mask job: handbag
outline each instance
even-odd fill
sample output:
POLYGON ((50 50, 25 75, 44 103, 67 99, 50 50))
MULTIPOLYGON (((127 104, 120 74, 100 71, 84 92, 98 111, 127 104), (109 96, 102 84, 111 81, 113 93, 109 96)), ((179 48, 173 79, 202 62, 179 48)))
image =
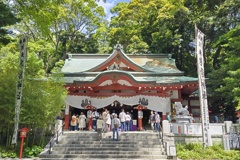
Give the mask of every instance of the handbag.
POLYGON ((114 128, 119 128, 119 125, 120 124, 116 123, 116 119, 114 119, 114 128))

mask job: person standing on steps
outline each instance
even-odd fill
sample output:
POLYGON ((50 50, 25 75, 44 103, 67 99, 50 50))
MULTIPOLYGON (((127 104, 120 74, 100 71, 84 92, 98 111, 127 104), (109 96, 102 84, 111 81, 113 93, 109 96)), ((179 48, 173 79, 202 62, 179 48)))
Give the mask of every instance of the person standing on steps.
POLYGON ((151 113, 149 117, 149 123, 151 126, 152 131, 156 130, 155 129, 155 116, 152 110, 151 113))
POLYGON ((116 114, 114 110, 113 109, 113 113, 111 115, 111 127, 110 127, 112 131, 114 127, 114 126, 113 122, 114 118, 115 113, 116 114))
POLYGON ((97 128, 96 123, 99 116, 99 112, 98 114, 97 110, 96 108, 94 112, 92 112, 92 124, 93 122, 92 127, 94 130, 95 131, 97 131, 97 128))
POLYGON ((76 120, 77 124, 76 129, 78 132, 79 128, 79 115, 77 114, 76 116, 76 120))
POLYGON ((96 124, 97 122, 97 136, 98 134, 97 138, 100 142, 102 139, 102 133, 103 127, 105 122, 103 120, 101 116, 99 116, 99 119, 98 117, 96 124))
POLYGON ((159 112, 155 112, 155 130, 156 132, 160 132, 160 125, 161 119, 159 114, 157 113, 159 112))
POLYGON ((115 133, 116 135, 116 140, 119 140, 119 131, 118 131, 120 124, 120 120, 116 117, 118 117, 117 114, 114 114, 113 124, 114 126, 112 130, 113 130, 113 140, 115 140, 115 133))
POLYGON ((126 112, 125 114, 124 110, 123 108, 120 114, 119 113, 119 117, 121 124, 121 130, 122 132, 126 131, 126 112))
POLYGON ((131 118, 130 123, 130 131, 132 131, 133 121, 133 110, 131 110, 131 112, 129 114, 131 118))
POLYGON ((170 124, 171 122, 171 112, 168 112, 167 115, 167 119, 170 124))
POLYGON ((111 127, 111 117, 109 111, 107 110, 106 123, 106 132, 109 132, 111 127))
POLYGON ((79 130, 83 130, 86 126, 86 117, 83 112, 81 112, 79 118, 79 130))
POLYGON ((71 129, 69 130, 74 131, 76 130, 77 122, 75 114, 73 114, 71 121, 70 125, 71 123, 71 129))
POLYGON ((127 112, 126 117, 126 131, 130 131, 130 127, 131 115, 130 117, 129 112, 127 112))
POLYGON ((105 109, 103 113, 102 111, 102 118, 105 123, 104 122, 103 128, 103 132, 106 132, 107 130, 106 122, 107 120, 107 109, 105 109))

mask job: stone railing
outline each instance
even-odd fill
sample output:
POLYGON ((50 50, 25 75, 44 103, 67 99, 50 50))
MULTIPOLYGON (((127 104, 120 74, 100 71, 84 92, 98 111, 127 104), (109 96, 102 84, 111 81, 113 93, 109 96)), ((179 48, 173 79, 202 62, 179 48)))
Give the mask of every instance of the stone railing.
MULTIPOLYGON (((170 142, 171 144, 182 143, 201 142, 202 140, 202 127, 201 123, 169 123, 166 121, 164 121, 163 124, 163 136, 164 142, 170 142)), ((212 123, 211 125, 210 123, 209 131, 211 135, 212 139, 212 142, 221 142, 222 138, 223 133, 224 134, 226 125, 223 123, 212 123)))
MULTIPOLYGON (((163 133, 163 144, 164 144, 167 151, 169 150, 169 146, 172 147, 176 145, 176 143, 191 143, 196 142, 200 143, 203 141, 202 132, 202 124, 200 123, 184 123, 186 122, 178 123, 170 123, 166 120, 165 119, 162 123, 163 133)), ((211 142, 214 143, 223 143, 224 145, 225 150, 229 150, 231 148, 236 148, 240 147, 240 133, 240 125, 238 124, 234 124, 233 125, 231 121, 226 121, 223 123, 210 123, 209 126, 209 132, 211 136, 211 142), (231 143, 232 141, 237 142, 236 139, 239 141, 239 143, 231 143), (228 139, 224 140, 226 136, 227 134, 227 138, 228 139), (236 136, 233 136, 233 132, 234 134, 236 136), (230 143, 230 147, 229 145, 228 143, 230 143), (234 139, 235 137, 235 140, 231 140, 234 139), (236 137, 237 134, 237 139, 236 137)))
MULTIPOLYGON (((202 127, 201 123, 170 123, 169 125, 170 129, 170 133, 174 134, 178 134, 193 135, 202 135, 202 127)), ((211 135, 221 135, 225 132, 224 131, 225 124, 221 123, 211 123, 209 127, 209 131, 211 135)))

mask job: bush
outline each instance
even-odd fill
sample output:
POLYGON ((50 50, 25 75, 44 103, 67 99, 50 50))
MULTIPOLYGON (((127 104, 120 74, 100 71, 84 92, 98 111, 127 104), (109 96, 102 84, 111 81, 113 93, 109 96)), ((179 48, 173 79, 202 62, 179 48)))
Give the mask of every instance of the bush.
POLYGON ((17 156, 16 152, 12 150, 7 151, 3 149, 1 149, 0 153, 0 157, 3 158, 8 158, 6 157, 12 158, 16 158, 17 156))
POLYGON ((23 156, 29 158, 37 157, 42 151, 42 148, 39 146, 33 146, 32 148, 28 147, 25 148, 23 152, 23 156))
MULTIPOLYGON (((36 157, 41 153, 42 149, 42 147, 38 146, 33 146, 32 148, 28 147, 24 148, 23 153, 23 158, 31 158, 36 157)), ((14 150, 10 149, 12 150, 3 149, 1 146, 0 148, 0 157, 3 158, 15 158, 19 156, 18 153, 19 155, 19 148, 18 148, 14 150)))
POLYGON ((206 149, 204 149, 202 144, 200 143, 191 143, 187 144, 177 144, 177 156, 182 159, 185 160, 199 160, 208 159, 206 160, 215 159, 222 159, 226 160, 239 159, 240 155, 240 151, 238 150, 225 151, 223 148, 222 144, 212 144, 214 145, 210 147, 206 147, 206 149))

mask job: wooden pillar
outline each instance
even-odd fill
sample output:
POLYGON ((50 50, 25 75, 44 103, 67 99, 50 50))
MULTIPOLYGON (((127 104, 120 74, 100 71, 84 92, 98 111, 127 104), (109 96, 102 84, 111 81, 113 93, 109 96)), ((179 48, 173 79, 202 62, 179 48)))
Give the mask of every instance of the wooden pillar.
POLYGON ((138 128, 140 131, 143 130, 142 124, 142 120, 143 116, 142 113, 143 115, 142 110, 143 109, 138 109, 138 128))
POLYGON ((136 107, 133 108, 138 110, 138 130, 141 130, 139 131, 143 130, 142 123, 143 114, 142 110, 145 109, 147 109, 147 107, 143 106, 140 104, 136 107))

